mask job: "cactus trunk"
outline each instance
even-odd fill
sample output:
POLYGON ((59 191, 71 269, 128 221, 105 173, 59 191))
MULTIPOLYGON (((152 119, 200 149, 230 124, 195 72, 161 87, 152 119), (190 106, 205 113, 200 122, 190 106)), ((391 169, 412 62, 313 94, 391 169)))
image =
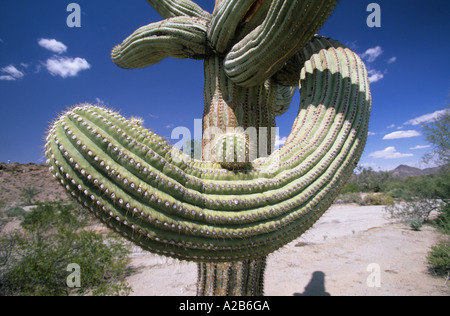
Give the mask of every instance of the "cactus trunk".
MULTIPOLYGON (((216 134, 224 134, 225 141, 229 134, 242 133, 245 142, 249 144, 248 157, 239 165, 239 157, 231 157, 223 156, 218 159, 214 159, 224 167, 231 169, 240 169, 248 167, 248 162, 256 158, 269 156, 273 150, 275 139, 275 112, 273 108, 277 101, 278 85, 273 81, 269 80, 264 84, 249 88, 238 86, 228 78, 223 67, 223 59, 213 55, 205 60, 205 87, 204 91, 205 105, 203 121, 203 159, 209 161, 217 156, 210 152, 215 150, 222 144, 213 144, 216 134), (231 158, 226 163, 227 158, 231 158)), ((266 257, 262 257, 239 262, 209 263, 198 263, 197 295, 202 296, 262 296, 264 292, 264 273, 266 262, 266 257)), ((219 142, 224 138, 219 137, 217 141, 219 142)), ((287 98, 291 98, 293 94, 289 94, 287 98)))
POLYGON ((266 265, 266 257, 240 262, 218 263, 198 263, 198 269, 197 296, 262 296, 264 293, 264 273, 266 265))

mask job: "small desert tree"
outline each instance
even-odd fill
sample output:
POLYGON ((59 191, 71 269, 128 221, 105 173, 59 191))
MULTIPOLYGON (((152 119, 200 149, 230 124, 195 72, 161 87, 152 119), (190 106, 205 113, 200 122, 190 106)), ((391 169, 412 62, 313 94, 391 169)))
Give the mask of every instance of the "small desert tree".
POLYGON ((447 172, 449 171, 448 163, 450 165, 450 106, 447 106, 445 110, 441 111, 440 115, 434 120, 428 123, 422 125, 427 140, 433 147, 432 152, 424 156, 424 162, 435 162, 436 164, 444 166, 447 172))

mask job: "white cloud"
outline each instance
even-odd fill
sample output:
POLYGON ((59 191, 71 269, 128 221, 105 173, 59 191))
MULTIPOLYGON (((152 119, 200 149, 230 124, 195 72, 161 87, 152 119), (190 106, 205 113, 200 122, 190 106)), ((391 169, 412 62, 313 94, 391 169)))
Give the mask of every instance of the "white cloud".
POLYGON ((393 159, 411 157, 415 155, 411 154, 403 154, 398 152, 395 147, 387 147, 386 149, 372 153, 368 156, 375 158, 386 159, 393 159))
POLYGON ((72 77, 76 76, 81 71, 86 70, 91 68, 90 64, 84 59, 79 57, 75 58, 63 57, 52 57, 46 61, 45 66, 50 73, 54 76, 59 76, 63 78, 72 77))
POLYGON ((398 131, 388 134, 383 137, 383 140, 389 140, 396 139, 409 138, 419 136, 421 136, 422 135, 418 132, 414 130, 407 130, 405 131, 398 131))
POLYGON ((368 136, 373 136, 377 134, 373 132, 372 132, 369 131, 368 134, 368 136))
POLYGON ((381 71, 375 70, 376 69, 372 69, 368 70, 369 77, 369 81, 372 83, 378 82, 379 81, 384 78, 384 76, 381 71))
POLYGON ((374 62, 383 52, 382 48, 379 46, 377 46, 366 50, 366 52, 361 55, 362 58, 367 60, 367 62, 374 62))
POLYGON ((287 137, 280 138, 280 136, 278 135, 276 135, 275 146, 275 148, 278 148, 282 146, 286 143, 287 139, 287 137))
POLYGON ((389 58, 387 62, 390 64, 395 63, 397 61, 397 57, 393 56, 395 57, 391 57, 390 60, 389 58))
POLYGON ((159 116, 151 114, 150 112, 148 115, 148 117, 155 119, 158 119, 159 117, 159 116))
POLYGON ((13 81, 20 79, 24 77, 24 73, 19 70, 14 66, 12 65, 10 65, 0 69, 1 74, 2 73, 5 73, 5 75, 0 76, 0 80, 13 81))
POLYGON ((395 128, 396 125, 395 124, 392 124, 386 128, 390 129, 395 128))
POLYGON ((414 125, 414 126, 429 122, 435 120, 440 116, 446 113, 447 110, 445 109, 443 110, 435 111, 435 112, 427 114, 421 116, 408 121, 403 124, 405 125, 414 125))
POLYGON ((5 81, 14 81, 17 79, 9 75, 2 75, 1 77, 0 75, 0 80, 5 81))
POLYGON ((38 44, 42 47, 51 51, 55 53, 59 54, 63 53, 67 51, 67 46, 60 42, 54 39, 40 39, 39 41, 38 39, 38 44))
POLYGON ((414 147, 410 147, 410 150, 416 150, 429 148, 432 146, 430 145, 418 145, 414 147))

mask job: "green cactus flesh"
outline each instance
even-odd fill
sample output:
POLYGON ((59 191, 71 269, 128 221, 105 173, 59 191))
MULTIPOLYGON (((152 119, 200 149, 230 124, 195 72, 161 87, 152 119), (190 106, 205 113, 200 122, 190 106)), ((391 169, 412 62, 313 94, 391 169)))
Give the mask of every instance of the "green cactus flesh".
MULTIPOLYGON (((160 137, 136 123, 109 109, 88 105, 77 106, 62 114, 52 126, 47 137, 46 152, 50 170, 71 195, 109 226, 142 247, 152 252, 184 260, 202 262, 243 262, 264 257, 301 235, 326 211, 353 170, 362 152, 367 135, 371 99, 367 72, 360 58, 346 47, 328 38, 316 36, 297 53, 304 62, 299 73, 301 100, 298 114, 285 146, 268 156, 251 162, 251 167, 244 170, 224 170, 220 163, 190 160, 160 137)), ((285 108, 286 99, 290 100, 292 89, 282 89, 268 106, 285 108)), ((206 48, 199 54, 208 53, 206 48)))
POLYGON ((362 60, 353 52, 334 40, 315 35, 336 5, 336 0, 217 0, 212 15, 190 0, 146 0, 166 19, 140 28, 112 50, 111 57, 118 66, 128 69, 150 66, 168 57, 203 59, 205 72, 202 161, 194 160, 173 148, 162 138, 142 126, 142 121, 134 118, 128 120, 112 110, 86 104, 69 109, 54 122, 47 136, 46 151, 50 171, 72 196, 110 227, 143 248, 158 254, 198 263, 197 295, 263 295, 266 256, 301 235, 314 224, 327 209, 352 172, 361 155, 366 141, 371 104, 371 97, 367 72, 362 60), (299 85, 301 98, 298 114, 286 143, 282 148, 273 151, 275 139, 275 117, 286 112, 299 85))

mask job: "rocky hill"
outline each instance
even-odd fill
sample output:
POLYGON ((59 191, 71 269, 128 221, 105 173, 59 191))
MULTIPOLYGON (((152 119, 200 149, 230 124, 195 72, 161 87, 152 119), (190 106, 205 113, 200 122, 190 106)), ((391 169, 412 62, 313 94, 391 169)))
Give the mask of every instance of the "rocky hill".
POLYGON ((440 172, 441 168, 442 167, 440 167, 421 169, 404 165, 400 165, 392 171, 391 172, 392 177, 397 178, 403 178, 411 176, 423 176, 427 175, 436 174, 440 172))
POLYGON ((55 201, 63 199, 67 199, 67 195, 64 189, 54 180, 48 171, 48 167, 44 165, 38 165, 33 163, 23 164, 14 163, 10 164, 0 163, 0 206, 11 206, 26 205, 29 195, 27 196, 26 192, 33 192, 31 202, 35 203, 40 202, 55 201))

